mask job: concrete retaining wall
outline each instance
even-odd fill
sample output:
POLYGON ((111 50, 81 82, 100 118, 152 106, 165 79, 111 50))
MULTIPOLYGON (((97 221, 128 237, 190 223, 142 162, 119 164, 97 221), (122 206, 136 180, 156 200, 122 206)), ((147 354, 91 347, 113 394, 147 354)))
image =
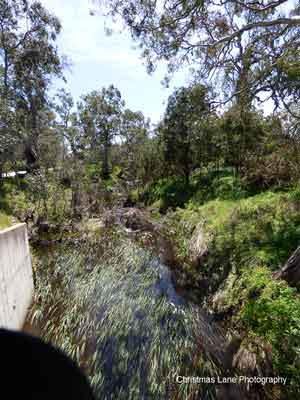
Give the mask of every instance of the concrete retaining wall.
POLYGON ((32 268, 27 233, 27 228, 26 224, 19 224, 0 232, 0 326, 12 329, 22 329, 28 309, 32 301, 34 288, 33 283, 32 268))

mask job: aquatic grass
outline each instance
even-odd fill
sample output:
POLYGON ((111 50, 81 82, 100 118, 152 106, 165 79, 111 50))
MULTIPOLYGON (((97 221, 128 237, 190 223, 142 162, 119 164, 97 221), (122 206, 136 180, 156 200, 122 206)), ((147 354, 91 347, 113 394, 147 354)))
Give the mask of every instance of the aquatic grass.
POLYGON ((166 286, 160 284, 164 272, 152 255, 127 240, 122 240, 111 244, 98 256, 94 245, 86 245, 81 248, 63 248, 52 255, 53 262, 46 268, 39 264, 36 269, 37 290, 36 295, 37 301, 32 311, 32 318, 40 324, 42 336, 64 350, 85 369, 93 386, 97 399, 212 399, 215 395, 215 388, 211 385, 178 385, 175 381, 176 375, 193 376, 197 375, 210 376, 216 374, 217 369, 209 356, 197 348, 198 325, 195 308, 169 297, 168 289, 169 281, 166 286), (87 271, 86 260, 93 260, 87 271))

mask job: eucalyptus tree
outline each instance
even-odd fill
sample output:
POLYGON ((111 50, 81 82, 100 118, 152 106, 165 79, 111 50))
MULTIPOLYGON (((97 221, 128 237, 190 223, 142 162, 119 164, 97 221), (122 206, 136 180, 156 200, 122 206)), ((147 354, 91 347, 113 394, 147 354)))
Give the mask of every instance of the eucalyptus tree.
POLYGON ((79 111, 79 118, 81 126, 89 142, 89 151, 94 154, 97 159, 101 158, 102 164, 102 172, 101 172, 103 179, 108 179, 110 175, 110 167, 109 165, 110 151, 113 141, 121 134, 122 120, 122 114, 125 103, 122 99, 120 91, 112 85, 107 88, 103 88, 97 91, 94 91, 89 94, 82 96, 80 104, 78 105, 79 111))
POLYGON ((229 101, 237 97, 247 102, 255 100, 262 101, 272 97, 276 107, 284 105, 288 107, 291 100, 299 97, 299 77, 298 68, 300 56, 299 52, 300 34, 300 11, 299 2, 292 3, 288 0, 260 0, 256 1, 222 0, 148 0, 98 0, 106 12, 117 18, 121 17, 142 49, 150 71, 154 68, 157 61, 167 60, 170 72, 179 68, 185 63, 193 63, 200 79, 220 79, 228 85, 221 101, 229 101), (291 79, 296 70, 297 79, 291 79))
POLYGON ((56 122, 55 126, 57 134, 61 140, 63 152, 62 153, 62 167, 60 173, 60 179, 63 184, 71 188, 72 197, 71 200, 71 207, 74 214, 77 214, 81 200, 82 184, 85 179, 85 171, 88 140, 86 136, 77 111, 74 106, 74 101, 71 94, 64 89, 61 89, 56 93, 54 106, 56 113, 56 122))
POLYGON ((127 174, 131 180, 137 179, 141 181, 142 177, 146 146, 149 139, 150 120, 145 118, 142 112, 134 112, 129 109, 125 109, 122 115, 121 144, 119 147, 119 151, 121 154, 121 161, 127 174))
POLYGON ((3 97, 0 97, 0 185, 1 183, 2 173, 4 169, 4 165, 8 162, 13 162, 15 159, 16 151, 20 141, 20 133, 17 125, 16 124, 15 114, 7 108, 7 105, 3 97))
POLYGON ((71 94, 63 88, 58 91, 55 98, 54 108, 57 114, 56 127, 58 134, 61 138, 63 146, 63 175, 64 173, 64 166, 66 157, 69 151, 70 151, 75 155, 77 151, 75 144, 75 136, 76 129, 74 129, 74 123, 76 120, 76 115, 74 111, 74 101, 71 94))
POLYGON ((164 118, 159 128, 161 140, 163 147, 164 159, 169 168, 169 172, 182 175, 188 184, 190 174, 194 164, 195 156, 199 149, 195 145, 197 142, 197 137, 201 130, 201 124, 207 117, 210 111, 209 91, 204 85, 197 85, 187 88, 182 87, 176 90, 169 98, 164 118))
POLYGON ((13 63, 14 55, 24 42, 31 31, 27 31, 20 37, 20 29, 19 22, 28 8, 28 1, 23 1, 0 0, 0 30, 1 28, 0 52, 2 64, 2 80, 3 84, 1 92, 4 98, 7 98, 9 91, 10 82, 9 77, 10 70, 13 63))
POLYGON ((6 103, 7 113, 11 112, 15 113, 17 119, 16 123, 25 134, 24 140, 25 156, 28 166, 32 166, 37 162, 39 150, 38 140, 40 132, 40 124, 41 114, 48 101, 47 96, 49 85, 53 76, 62 76, 62 64, 55 42, 61 28, 59 20, 45 9, 39 1, 29 2, 25 0, 0 0, 0 51, 2 87, 2 95, 6 103))

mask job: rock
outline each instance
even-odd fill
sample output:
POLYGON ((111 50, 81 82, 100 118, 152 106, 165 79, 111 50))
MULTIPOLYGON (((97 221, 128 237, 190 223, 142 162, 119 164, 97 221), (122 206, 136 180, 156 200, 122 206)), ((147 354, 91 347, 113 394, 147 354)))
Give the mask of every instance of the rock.
POLYGON ((201 263, 201 259, 208 253, 208 246, 211 238, 205 233, 203 228, 203 224, 201 221, 197 226, 189 242, 189 257, 191 261, 191 263, 194 267, 198 267, 201 263))
POLYGON ((154 225, 150 222, 147 219, 145 215, 141 210, 134 208, 129 208, 127 212, 126 210, 121 217, 121 221, 125 226, 125 227, 133 230, 134 231, 140 230, 145 231, 153 231, 154 229, 154 225))
POLYGON ((176 263, 175 256, 174 248, 171 242, 165 238, 163 237, 159 237, 158 236, 156 245, 157 247, 159 258, 161 262, 162 263, 166 265, 171 265, 176 263))

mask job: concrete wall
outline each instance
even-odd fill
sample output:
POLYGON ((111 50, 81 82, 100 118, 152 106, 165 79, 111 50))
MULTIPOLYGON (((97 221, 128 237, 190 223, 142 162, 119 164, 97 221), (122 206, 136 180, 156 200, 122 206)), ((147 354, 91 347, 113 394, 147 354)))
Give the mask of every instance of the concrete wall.
POLYGON ((12 329, 21 329, 24 323, 28 309, 31 303, 34 291, 31 260, 30 255, 27 233, 27 228, 26 224, 19 224, 0 232, 0 327, 4 327, 12 329))

